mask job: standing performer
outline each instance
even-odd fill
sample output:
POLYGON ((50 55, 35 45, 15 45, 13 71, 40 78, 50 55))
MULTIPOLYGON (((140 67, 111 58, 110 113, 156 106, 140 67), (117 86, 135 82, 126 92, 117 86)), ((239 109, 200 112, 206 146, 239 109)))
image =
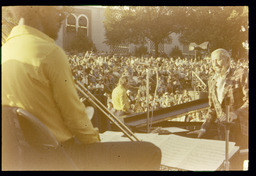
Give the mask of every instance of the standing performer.
POLYGON ((197 133, 199 138, 204 136, 209 130, 212 124, 217 123, 219 139, 224 140, 225 138, 225 133, 226 111, 227 106, 231 107, 230 108, 230 120, 228 121, 232 123, 230 130, 230 140, 235 142, 242 147, 248 148, 248 107, 249 103, 248 96, 248 74, 247 70, 238 68, 240 69, 235 70, 230 68, 230 56, 228 52, 224 49, 218 49, 213 51, 211 55, 213 70, 214 68, 215 74, 208 80, 209 94, 209 107, 207 115, 206 120, 201 127, 201 129, 190 133, 197 133))
POLYGON ((113 90, 112 94, 112 98, 114 109, 116 110, 115 115, 119 117, 123 115, 127 115, 127 114, 131 113, 129 99, 127 95, 127 91, 129 84, 129 77, 127 76, 122 76, 119 80, 117 87, 113 90))
MULTIPOLYGON (((10 107, 19 107, 24 109, 38 118, 52 133, 81 170, 157 170, 160 168, 161 156, 161 150, 153 144, 148 142, 111 142, 101 143, 98 131, 98 129, 94 128, 85 111, 85 106, 80 101, 75 86, 71 71, 66 54, 54 41, 57 37, 61 22, 64 18, 61 15, 61 8, 54 6, 15 6, 9 7, 13 18, 19 20, 19 24, 13 28, 6 42, 2 47, 2 102, 3 110, 5 107, 7 114, 10 107)), ((1 163, 5 164, 5 158, 3 158, 1 163)), ((1 118, 6 118, 5 113, 1 118)))

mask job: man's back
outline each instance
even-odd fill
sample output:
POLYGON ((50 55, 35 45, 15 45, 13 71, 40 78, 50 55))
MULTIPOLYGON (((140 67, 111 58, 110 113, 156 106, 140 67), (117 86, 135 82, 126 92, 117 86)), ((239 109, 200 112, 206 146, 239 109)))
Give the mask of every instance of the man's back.
POLYGON ((121 103, 121 101, 120 100, 124 93, 124 91, 121 86, 117 86, 112 92, 112 97, 113 105, 116 110, 122 110, 121 103))
POLYGON ((6 43, 2 48, 2 101, 2 105, 14 106, 23 108, 37 117, 42 121, 57 138, 60 142, 68 140, 73 136, 71 132, 73 127, 75 131, 81 130, 83 132, 85 127, 79 127, 82 125, 81 120, 85 123, 92 123, 84 117, 86 117, 83 104, 80 101, 75 89, 71 72, 66 56, 62 49, 58 47, 50 37, 32 27, 21 25, 14 27, 6 43), (69 97, 69 101, 66 101, 66 97, 69 97))
MULTIPOLYGON (((81 170, 155 170, 159 169, 161 158, 161 150, 150 142, 109 142, 101 143, 99 136, 98 129, 94 128, 85 110, 84 104, 80 100, 75 85, 69 64, 65 54, 63 50, 54 44, 53 40, 57 39, 58 33, 61 23, 65 18, 65 8, 56 6, 13 6, 9 8, 11 14, 14 19, 19 21, 19 26, 15 27, 12 31, 7 42, 2 48, 2 91, 3 99, 2 104, 13 107, 17 106, 23 108, 38 118, 55 136, 63 148, 81 170)), ((4 113, 2 118, 9 118, 4 113)), ((7 144, 5 139, 2 143, 7 144)), ((29 157, 28 159, 35 163, 29 157)), ((39 161, 40 157, 35 160, 39 161)), ((46 152, 47 155, 51 153, 46 152)))

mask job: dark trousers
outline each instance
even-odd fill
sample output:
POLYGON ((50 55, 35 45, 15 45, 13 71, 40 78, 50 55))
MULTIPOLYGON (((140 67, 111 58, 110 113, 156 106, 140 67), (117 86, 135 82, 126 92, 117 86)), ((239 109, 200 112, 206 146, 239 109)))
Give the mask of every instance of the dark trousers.
POLYGON ((106 142, 83 145, 73 140, 63 143, 64 148, 74 161, 81 170, 126 170, 128 171, 133 170, 159 170, 161 161, 161 150, 153 144, 148 142, 134 142, 130 141, 124 142, 106 142))
MULTIPOLYGON (((231 125, 229 129, 230 131, 229 136, 229 140, 233 142, 236 142, 236 145, 240 146, 243 150, 243 148, 248 148, 248 137, 242 134, 241 132, 240 123, 238 119, 233 122, 235 123, 231 125)), ((218 123, 218 129, 219 139, 221 140, 225 140, 225 131, 226 127, 222 123, 218 123)))

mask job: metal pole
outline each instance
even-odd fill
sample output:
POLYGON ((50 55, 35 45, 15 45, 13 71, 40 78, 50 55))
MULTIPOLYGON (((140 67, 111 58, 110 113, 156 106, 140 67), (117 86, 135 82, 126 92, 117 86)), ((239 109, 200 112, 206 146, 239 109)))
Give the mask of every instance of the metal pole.
POLYGON ((225 150, 225 163, 224 161, 225 170, 228 171, 230 166, 229 159, 229 135, 230 131, 229 126, 230 128, 229 123, 229 114, 230 110, 229 101, 228 99, 226 102, 226 119, 225 134, 225 145, 226 143, 225 150))
POLYGON ((147 75, 147 85, 146 83, 147 90, 146 94, 147 98, 146 96, 147 106, 147 133, 151 132, 150 131, 149 126, 149 68, 146 69, 147 75))
POLYGON ((191 73, 192 85, 194 89, 194 101, 196 98, 196 94, 195 96, 196 92, 195 83, 193 74, 193 70, 191 73))

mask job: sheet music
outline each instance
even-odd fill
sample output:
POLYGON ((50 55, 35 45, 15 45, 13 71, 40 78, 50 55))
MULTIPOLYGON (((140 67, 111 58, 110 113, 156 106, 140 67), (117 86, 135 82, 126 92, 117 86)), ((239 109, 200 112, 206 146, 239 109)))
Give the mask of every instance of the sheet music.
POLYGON ((143 135, 136 133, 135 135, 140 139, 143 141, 147 141, 152 143, 160 148, 161 145, 167 141, 169 136, 167 135, 159 135, 156 133, 143 134, 143 135))
MULTIPOLYGON (((198 170, 202 171, 203 170, 210 171, 215 170, 221 165, 225 158, 225 141, 214 141, 199 139, 201 140, 198 140, 197 144, 194 148, 186 158, 186 159, 181 162, 180 165, 183 169, 190 170, 194 170, 198 171, 198 170)), ((233 147, 232 143, 231 145, 230 143, 230 148, 233 147)))
POLYGON ((100 135, 101 142, 106 142, 121 141, 130 141, 130 139, 126 137, 123 137, 124 133, 123 135, 123 132, 115 132, 111 131, 107 131, 101 134, 100 135))
MULTIPOLYGON (((225 141, 215 140, 201 139, 185 137, 173 134, 167 135, 160 135, 153 133, 134 133, 140 140, 145 141, 151 142, 160 148, 162 152, 162 159, 161 164, 171 167, 185 170, 200 171, 214 171, 218 169, 221 165, 225 159, 225 141)), ((100 134, 101 142, 120 141, 130 141, 129 137, 124 137, 124 134, 121 132, 117 132, 105 131, 107 132, 100 134)), ((238 151, 239 147, 235 146, 235 142, 229 142, 229 155, 230 157, 238 151)))
POLYGON ((156 133, 135 133, 135 137, 136 136, 140 139, 145 140, 143 141, 147 140, 151 140, 158 137, 158 134, 156 133))
MULTIPOLYGON (((162 153, 162 164, 167 166, 174 167, 186 170, 200 171, 204 170, 205 171, 213 171, 217 169, 223 162, 225 158, 225 141, 212 140, 198 139, 189 138, 175 135, 169 137, 168 141, 164 143, 161 147, 162 153)), ((234 142, 230 142, 229 145, 230 153, 234 152, 233 148, 235 144, 234 142)))
MULTIPOLYGON (((221 165, 225 159, 225 151, 224 151, 221 153, 216 150, 208 148, 202 148, 204 147, 201 148, 194 152, 194 150, 180 165, 181 165, 183 169, 187 170, 200 171, 213 171, 218 169, 221 165)), ((229 158, 235 154, 239 149, 239 147, 237 146, 233 146, 229 153, 229 158)))
POLYGON ((189 130, 177 127, 164 127, 160 129, 166 130, 172 133, 184 132, 189 131, 189 130))
POLYGON ((190 138, 181 137, 173 134, 170 134, 168 138, 160 147, 160 148, 162 152, 162 160, 161 164, 168 166, 180 168, 180 164, 191 151, 192 151, 196 144, 197 140, 190 138))

